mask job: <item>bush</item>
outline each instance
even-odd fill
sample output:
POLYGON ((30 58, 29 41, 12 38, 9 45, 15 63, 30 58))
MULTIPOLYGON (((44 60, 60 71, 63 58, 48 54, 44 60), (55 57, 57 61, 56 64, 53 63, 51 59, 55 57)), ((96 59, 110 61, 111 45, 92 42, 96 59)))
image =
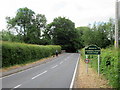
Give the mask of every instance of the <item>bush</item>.
POLYGON ((33 62, 40 59, 47 57, 48 57, 55 54, 55 50, 59 50, 57 51, 61 52, 61 47, 57 45, 45 45, 47 46, 39 45, 30 44, 20 43, 6 42, 2 42, 2 67, 6 67, 11 66, 18 64, 23 64, 29 62, 33 62))
MULTIPOLYGON (((118 57, 119 59, 120 57, 117 56, 120 55, 120 50, 116 50, 112 48, 107 48, 109 49, 103 49, 101 50, 100 61, 100 74, 102 74, 107 78, 105 79, 109 80, 109 84, 114 88, 120 88, 120 84, 119 86, 120 82, 120 64, 119 66, 120 62, 118 65, 118 59, 119 61, 118 57)), ((96 69, 97 72, 98 65, 98 61, 97 57, 98 59, 97 55, 90 55, 88 56, 90 60, 90 63, 89 63, 92 68, 96 69)), ((84 49, 83 51, 82 49, 82 57, 85 59, 84 49)))

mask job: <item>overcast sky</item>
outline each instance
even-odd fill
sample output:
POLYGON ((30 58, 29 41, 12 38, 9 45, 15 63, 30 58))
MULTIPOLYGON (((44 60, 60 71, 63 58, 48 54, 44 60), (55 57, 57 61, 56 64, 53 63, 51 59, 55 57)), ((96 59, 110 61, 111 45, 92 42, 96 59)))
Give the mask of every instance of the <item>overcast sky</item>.
POLYGON ((14 17, 16 15, 16 11, 20 8, 22 8, 26 7, 32 10, 37 14, 43 14, 45 15, 47 19, 47 23, 48 23, 52 22, 54 18, 60 16, 68 18, 74 22, 76 27, 83 26, 87 26, 89 24, 93 24, 96 20, 96 22, 103 21, 105 22, 109 20, 110 16, 111 18, 115 18, 115 1, 117 0, 1 0, 0 3, 0 30, 5 29, 6 25, 6 22, 5 17, 7 16, 14 17))

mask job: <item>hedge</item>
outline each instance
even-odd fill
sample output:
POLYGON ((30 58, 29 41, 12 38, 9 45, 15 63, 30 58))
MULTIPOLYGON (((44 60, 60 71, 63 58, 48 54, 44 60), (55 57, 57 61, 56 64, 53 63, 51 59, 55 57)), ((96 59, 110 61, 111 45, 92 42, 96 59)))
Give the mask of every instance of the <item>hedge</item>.
MULTIPOLYGON (((109 81, 109 85, 110 85, 114 88, 120 88, 120 62, 117 60, 120 60, 118 56, 119 56, 120 52, 120 50, 116 50, 113 48, 106 48, 108 49, 103 49, 101 50, 100 61, 100 75, 101 73, 104 77, 105 75, 105 78, 109 81)), ((96 69, 97 72, 98 64, 98 60, 97 62, 98 58, 97 55, 90 55, 88 56, 90 60, 90 63, 89 63, 92 68, 96 69)), ((82 49, 82 56, 84 60, 85 58, 84 49, 83 51, 82 49)))
POLYGON ((2 67, 6 67, 11 66, 18 64, 23 64, 29 62, 33 62, 40 59, 51 56, 52 55, 54 55, 56 50, 58 50, 59 54, 61 51, 61 46, 57 45, 45 45, 47 46, 39 45, 31 44, 19 43, 7 42, 3 41, 2 44, 2 67))

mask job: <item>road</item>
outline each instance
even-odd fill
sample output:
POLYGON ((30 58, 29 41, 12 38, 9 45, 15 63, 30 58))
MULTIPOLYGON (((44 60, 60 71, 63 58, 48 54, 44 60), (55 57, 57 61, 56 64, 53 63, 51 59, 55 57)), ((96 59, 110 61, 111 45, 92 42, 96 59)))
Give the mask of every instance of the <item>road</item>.
POLYGON ((48 62, 44 64, 42 64, 38 66, 25 70, 21 72, 16 73, 9 76, 3 77, 2 80, 2 88, 13 88, 11 89, 20 88, 70 88, 73 83, 73 78, 75 70, 76 67, 79 59, 79 54, 75 53, 64 53, 64 54, 59 56, 48 62))

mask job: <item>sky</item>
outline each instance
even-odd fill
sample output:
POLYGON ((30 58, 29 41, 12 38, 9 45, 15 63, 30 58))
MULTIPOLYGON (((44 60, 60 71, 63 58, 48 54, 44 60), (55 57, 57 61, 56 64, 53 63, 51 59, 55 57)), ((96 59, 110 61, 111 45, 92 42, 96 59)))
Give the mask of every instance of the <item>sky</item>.
POLYGON ((37 14, 43 14, 45 15, 47 19, 47 23, 51 23, 52 22, 54 18, 61 16, 61 17, 65 17, 71 20, 75 23, 75 27, 86 26, 90 25, 88 24, 93 24, 95 22, 106 22, 110 19, 108 18, 115 18, 115 1, 117 0, 1 0, 0 3, 0 12, 1 10, 0 17, 0 30, 5 29, 7 24, 5 18, 5 17, 9 16, 10 17, 14 17, 16 14, 18 9, 26 7, 32 10, 37 14))

